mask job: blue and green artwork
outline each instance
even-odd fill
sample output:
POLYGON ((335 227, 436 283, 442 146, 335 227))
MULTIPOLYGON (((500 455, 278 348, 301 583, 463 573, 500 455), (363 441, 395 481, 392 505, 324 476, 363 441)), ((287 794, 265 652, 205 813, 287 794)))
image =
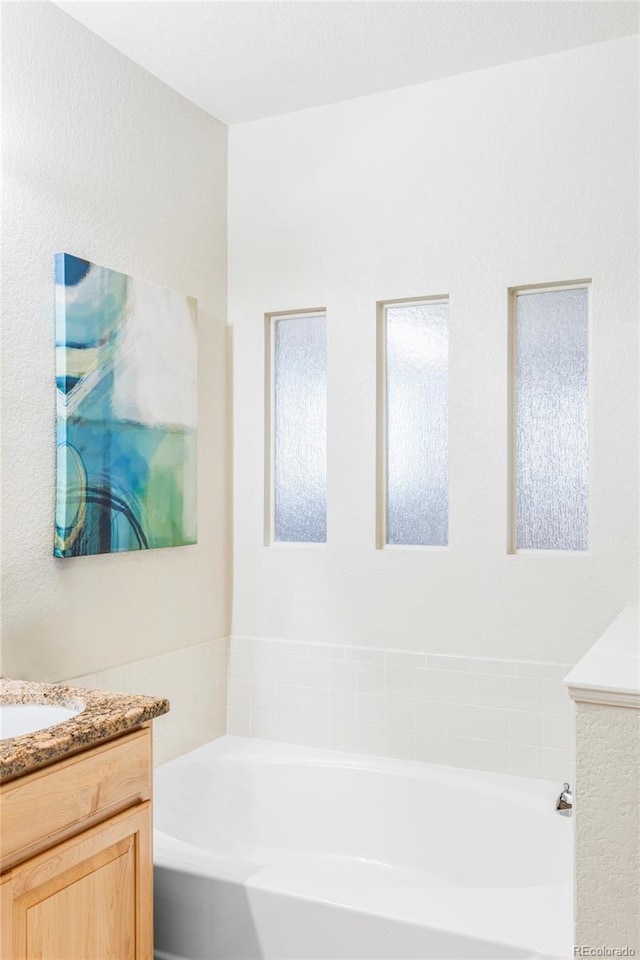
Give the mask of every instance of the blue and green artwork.
POLYGON ((196 452, 197 395, 196 390, 197 343, 196 328, 196 300, 65 253, 56 254, 57 495, 54 555, 62 558, 85 555, 193 544, 197 539, 196 452))

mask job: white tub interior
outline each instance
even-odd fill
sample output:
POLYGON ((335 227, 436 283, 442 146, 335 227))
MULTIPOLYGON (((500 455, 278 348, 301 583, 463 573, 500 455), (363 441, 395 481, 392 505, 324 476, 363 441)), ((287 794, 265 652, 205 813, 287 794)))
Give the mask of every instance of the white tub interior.
POLYGON ((571 821, 554 812, 555 783, 229 737, 224 737, 156 770, 155 825, 157 956, 210 960, 225 956, 285 957, 568 956, 571 951, 571 821), (227 919, 246 942, 234 944, 230 930, 208 931, 199 916, 189 929, 202 931, 202 944, 192 935, 177 943, 173 934, 187 905, 179 888, 189 886, 189 917, 195 900, 209 916, 227 901, 227 919), (209 943, 221 935, 226 945, 209 943))

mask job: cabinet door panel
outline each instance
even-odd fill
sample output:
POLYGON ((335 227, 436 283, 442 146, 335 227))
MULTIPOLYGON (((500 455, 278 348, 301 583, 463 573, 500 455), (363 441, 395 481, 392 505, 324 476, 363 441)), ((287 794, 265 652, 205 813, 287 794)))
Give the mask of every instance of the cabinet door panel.
POLYGON ((151 960, 151 907, 152 887, 150 802, 146 802, 62 844, 11 871, 10 890, 13 951, 9 960, 151 960))
POLYGON ((42 889, 42 898, 26 910, 26 939, 28 955, 39 960, 60 960, 64 957, 77 960, 135 960, 135 851, 133 843, 127 852, 57 891, 49 893, 42 889))

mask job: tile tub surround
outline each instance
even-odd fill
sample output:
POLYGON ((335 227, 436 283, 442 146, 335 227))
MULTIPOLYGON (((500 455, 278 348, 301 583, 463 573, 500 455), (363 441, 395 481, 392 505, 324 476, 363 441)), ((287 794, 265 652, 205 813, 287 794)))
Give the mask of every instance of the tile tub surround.
POLYGON ((78 686, 125 693, 131 691, 154 694, 167 697, 171 705, 170 713, 154 722, 153 734, 154 766, 160 764, 226 733, 227 637, 221 637, 150 658, 75 678, 69 682, 78 686))
POLYGON ((228 707, 228 733, 265 739, 554 780, 572 779, 573 745, 573 713, 571 701, 561 681, 571 665, 419 654, 414 652, 300 643, 262 638, 232 637, 230 641, 228 707))
POLYGON ((4 705, 25 704, 44 704, 81 708, 77 715, 54 726, 4 740, 0 745, 0 781, 3 782, 27 773, 133 729, 143 723, 165 714, 169 711, 169 703, 165 698, 128 693, 107 693, 97 690, 86 690, 70 684, 50 684, 0 678, 0 703, 4 705))

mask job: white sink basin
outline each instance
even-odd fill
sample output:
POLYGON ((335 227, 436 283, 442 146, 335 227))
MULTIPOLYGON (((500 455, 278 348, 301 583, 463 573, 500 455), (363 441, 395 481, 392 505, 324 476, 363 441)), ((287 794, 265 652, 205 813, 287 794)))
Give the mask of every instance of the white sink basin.
POLYGON ((0 740, 35 732, 60 723, 77 715, 84 708, 72 708, 46 704, 2 704, 0 708, 0 740))

